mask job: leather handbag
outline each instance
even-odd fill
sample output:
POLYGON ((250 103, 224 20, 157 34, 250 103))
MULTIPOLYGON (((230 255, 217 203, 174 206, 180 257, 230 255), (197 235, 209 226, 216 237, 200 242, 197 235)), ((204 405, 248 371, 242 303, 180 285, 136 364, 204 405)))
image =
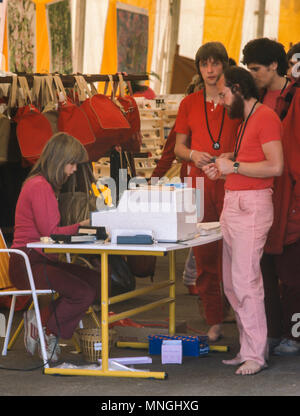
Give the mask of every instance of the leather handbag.
MULTIPOLYGON (((41 113, 37 107, 33 105, 27 81, 25 77, 18 77, 20 88, 18 96, 19 106, 15 119, 17 123, 17 137, 23 160, 27 165, 31 165, 35 163, 41 154, 45 145, 52 135, 52 129, 50 124, 46 117, 41 113)), ((14 83, 14 76, 13 81, 14 83)))
MULTIPOLYGON (((122 145, 124 135, 130 131, 130 125, 120 108, 114 101, 104 94, 99 94, 95 88, 89 89, 85 80, 82 76, 76 77, 80 90, 84 90, 88 96, 81 104, 81 107, 86 114, 89 120, 96 138, 96 141, 88 152, 90 156, 91 160, 97 160, 106 154, 116 145, 122 145)), ((108 85, 106 84, 106 90, 108 85)))
POLYGON ((59 97, 60 95, 59 104, 58 131, 65 132, 76 138, 85 146, 88 152, 89 147, 88 146, 94 143, 96 139, 92 129, 91 125, 87 116, 82 107, 77 105, 68 99, 60 78, 59 76, 55 76, 54 78, 56 85, 59 89, 59 97), (62 101, 62 97, 65 97, 64 101, 62 101))
POLYGON ((133 96, 130 82, 127 82, 128 88, 131 95, 126 95, 125 90, 125 82, 122 74, 118 73, 119 81, 118 85, 119 87, 119 96, 115 97, 115 102, 122 106, 121 107, 123 112, 130 125, 130 130, 124 134, 124 136, 122 139, 122 149, 125 151, 129 151, 139 153, 142 142, 141 128, 140 115, 138 107, 136 102, 133 96))

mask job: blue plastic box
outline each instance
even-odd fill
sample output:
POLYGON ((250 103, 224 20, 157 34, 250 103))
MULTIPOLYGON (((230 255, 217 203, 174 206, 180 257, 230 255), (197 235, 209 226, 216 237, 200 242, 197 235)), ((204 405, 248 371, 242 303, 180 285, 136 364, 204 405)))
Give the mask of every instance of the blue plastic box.
POLYGON ((157 334, 157 335, 148 335, 149 345, 149 355, 161 355, 161 349, 163 340, 182 340, 182 356, 193 356, 197 357, 198 356, 207 354, 209 351, 208 340, 208 336, 186 336, 176 335, 172 336, 166 335, 161 335, 157 334))

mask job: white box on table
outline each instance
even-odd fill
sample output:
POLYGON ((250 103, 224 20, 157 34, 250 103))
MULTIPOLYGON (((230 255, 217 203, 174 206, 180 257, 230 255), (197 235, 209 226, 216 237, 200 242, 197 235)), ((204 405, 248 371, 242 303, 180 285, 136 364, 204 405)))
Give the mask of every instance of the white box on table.
POLYGON ((145 188, 125 190, 121 197, 117 208, 109 210, 91 212, 91 226, 104 226, 109 234, 114 230, 128 229, 135 230, 139 233, 139 230, 147 230, 152 231, 154 240, 161 242, 172 242, 183 241, 194 237, 197 232, 197 222, 201 222, 203 217, 203 189, 197 201, 195 189, 191 188, 182 188, 158 186, 145 187, 145 188))

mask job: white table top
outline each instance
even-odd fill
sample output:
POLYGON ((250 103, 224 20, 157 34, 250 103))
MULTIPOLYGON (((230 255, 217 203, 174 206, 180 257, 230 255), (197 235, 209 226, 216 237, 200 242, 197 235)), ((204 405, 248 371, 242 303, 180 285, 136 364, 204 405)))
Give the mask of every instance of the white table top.
POLYGON ((36 248, 43 249, 54 248, 60 250, 60 249, 79 250, 95 250, 95 252, 99 250, 120 251, 120 250, 127 251, 149 251, 151 252, 156 251, 165 252, 187 248, 201 245, 206 244, 222 239, 222 234, 219 230, 219 232, 215 232, 209 235, 205 235, 198 236, 194 238, 183 242, 173 243, 155 243, 150 245, 132 244, 112 244, 109 242, 104 243, 103 241, 96 242, 90 243, 74 243, 70 244, 48 243, 36 242, 27 244, 27 248, 36 248))

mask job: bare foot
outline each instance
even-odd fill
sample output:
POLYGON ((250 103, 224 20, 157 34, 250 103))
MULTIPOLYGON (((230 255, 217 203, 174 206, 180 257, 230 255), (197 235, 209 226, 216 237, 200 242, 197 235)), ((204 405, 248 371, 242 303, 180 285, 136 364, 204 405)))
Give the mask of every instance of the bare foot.
POLYGON ((212 325, 209 329, 207 333, 207 335, 209 339, 209 341, 213 342, 218 341, 221 337, 222 336, 221 329, 221 324, 215 324, 217 325, 212 325))
POLYGON ((237 354, 233 359, 227 360, 222 360, 222 363, 228 365, 238 365, 242 363, 243 363, 243 361, 240 355, 241 354, 237 354))
POLYGON ((261 365, 256 362, 256 361, 250 360, 246 360, 243 365, 239 367, 235 374, 247 375, 251 375, 256 374, 262 370, 263 369, 267 367, 267 365, 261 365))

